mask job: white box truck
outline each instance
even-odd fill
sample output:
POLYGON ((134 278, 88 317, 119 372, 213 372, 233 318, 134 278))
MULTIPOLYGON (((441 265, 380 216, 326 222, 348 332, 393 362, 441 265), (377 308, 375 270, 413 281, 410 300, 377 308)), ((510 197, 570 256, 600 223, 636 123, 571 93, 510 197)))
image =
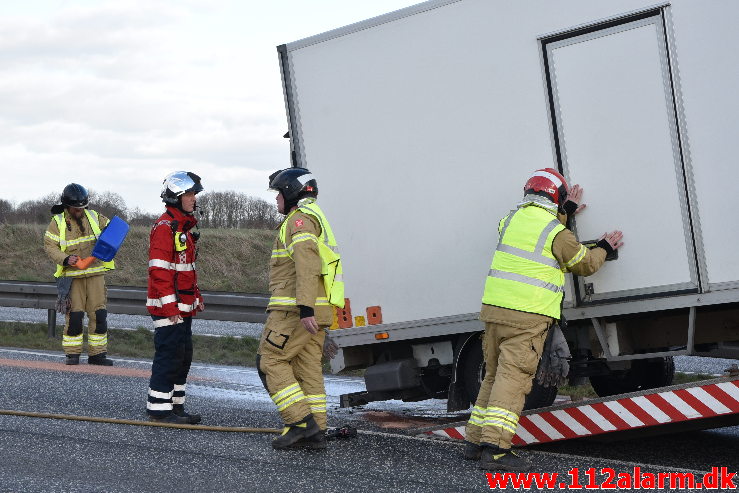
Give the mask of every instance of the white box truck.
MULTIPOLYGON (((341 350, 331 369, 365 368, 366 392, 344 396, 343 406, 387 399, 448 398, 448 410, 466 409, 475 398, 483 370, 478 315, 484 283, 497 239, 497 222, 520 200, 525 179, 537 168, 557 167, 570 182, 583 185, 588 208, 577 216, 573 229, 581 240, 596 239, 613 228, 625 231, 620 257, 590 277, 569 277, 563 312, 569 323, 565 332, 572 354, 570 377, 575 384, 588 378, 601 396, 670 385, 674 371, 673 355, 738 357, 739 345, 739 221, 733 210, 739 194, 737 163, 739 132, 739 29, 739 2, 675 0, 657 5, 643 0, 598 1, 586 0, 434 0, 278 47, 289 124, 293 165, 311 168, 320 182, 320 203, 330 219, 342 252, 346 290, 353 314, 344 314, 344 328, 331 332, 341 350)), ((557 389, 534 387, 526 406, 549 406, 557 389)))

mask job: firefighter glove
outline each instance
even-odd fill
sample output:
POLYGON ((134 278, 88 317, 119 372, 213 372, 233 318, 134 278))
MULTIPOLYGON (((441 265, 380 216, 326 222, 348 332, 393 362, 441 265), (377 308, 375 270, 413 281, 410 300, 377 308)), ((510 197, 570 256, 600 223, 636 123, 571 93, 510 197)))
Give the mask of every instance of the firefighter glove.
POLYGON ((332 359, 338 354, 339 347, 327 333, 325 337, 323 349, 323 353, 328 359, 332 359))

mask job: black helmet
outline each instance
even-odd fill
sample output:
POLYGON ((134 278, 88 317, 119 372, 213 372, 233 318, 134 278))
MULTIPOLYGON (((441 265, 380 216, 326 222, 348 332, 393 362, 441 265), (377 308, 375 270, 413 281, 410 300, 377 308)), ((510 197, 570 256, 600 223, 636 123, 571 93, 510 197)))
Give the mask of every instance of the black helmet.
POLYGON ((286 204, 296 204, 299 199, 307 195, 316 196, 318 192, 317 182, 315 178, 307 168, 294 167, 278 171, 269 176, 269 189, 281 192, 286 204))
POLYGON ((191 172, 179 171, 171 173, 165 177, 160 195, 163 201, 167 204, 175 206, 179 205, 179 197, 184 194, 190 192, 198 193, 204 190, 201 184, 201 178, 197 175, 191 172))
POLYGON ((89 197, 88 191, 82 186, 75 183, 71 183, 64 188, 61 197, 61 204, 65 206, 79 208, 84 208, 88 207, 89 197))
POLYGON ((75 183, 71 183, 64 188, 60 198, 60 204, 53 205, 50 211, 54 214, 58 214, 62 212, 65 207, 84 208, 88 208, 89 196, 88 190, 82 186, 75 183))

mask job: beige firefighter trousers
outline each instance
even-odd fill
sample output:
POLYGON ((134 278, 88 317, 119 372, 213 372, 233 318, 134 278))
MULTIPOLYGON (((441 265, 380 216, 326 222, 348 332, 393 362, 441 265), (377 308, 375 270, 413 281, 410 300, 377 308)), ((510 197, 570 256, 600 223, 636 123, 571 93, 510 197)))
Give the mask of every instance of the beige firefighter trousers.
POLYGON ((107 351, 107 313, 106 309, 107 291, 103 274, 89 277, 75 278, 71 284, 70 295, 70 312, 65 316, 66 321, 62 341, 63 347, 66 354, 81 354, 83 346, 83 322, 84 314, 87 313, 88 319, 88 355, 93 356, 107 351))
POLYGON ((271 398, 276 405, 283 421, 288 426, 299 422, 311 414, 322 430, 326 430, 326 397, 321 362, 325 334, 322 326, 317 334, 310 334, 302 325, 298 313, 273 310, 269 314, 260 340, 259 351, 259 371, 266 376, 266 386, 271 398))
POLYGON ((466 428, 466 440, 476 444, 493 445, 503 449, 510 448, 526 396, 530 391, 542 352, 549 324, 545 322, 526 328, 515 327, 496 323, 486 322, 482 342, 486 373, 466 428))

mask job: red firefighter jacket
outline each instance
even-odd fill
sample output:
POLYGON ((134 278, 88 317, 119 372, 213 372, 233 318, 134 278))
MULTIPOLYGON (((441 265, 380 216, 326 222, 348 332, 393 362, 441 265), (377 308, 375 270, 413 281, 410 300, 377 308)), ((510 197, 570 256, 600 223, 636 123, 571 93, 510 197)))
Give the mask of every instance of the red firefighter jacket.
MULTIPOLYGON (((193 215, 187 214, 176 208, 167 206, 166 211, 155 223, 150 234, 148 277, 147 308, 150 314, 155 317, 169 317, 177 315, 184 317, 193 316, 202 300, 197 284, 197 277, 195 266, 196 255, 195 242, 190 231, 198 221, 193 215)), ((173 324, 167 318, 154 321, 154 326, 158 327, 173 324)))

